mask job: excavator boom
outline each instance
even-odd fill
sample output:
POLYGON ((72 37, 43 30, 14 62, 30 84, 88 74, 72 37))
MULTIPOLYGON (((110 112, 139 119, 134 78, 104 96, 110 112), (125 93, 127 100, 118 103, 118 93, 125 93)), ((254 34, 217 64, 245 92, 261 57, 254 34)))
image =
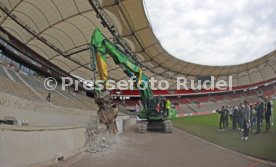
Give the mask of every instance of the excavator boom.
POLYGON ((133 59, 132 59, 122 51, 115 45, 105 37, 104 36, 99 29, 96 29, 93 34, 91 40, 92 48, 93 46, 96 53, 97 68, 99 73, 99 75, 101 80, 106 81, 108 80, 107 58, 107 54, 111 56, 115 63, 120 66, 128 77, 132 78, 134 77, 136 81, 136 88, 138 83, 141 88, 147 88, 145 89, 139 89, 141 97, 144 107, 146 107, 146 101, 147 101, 154 96, 153 95, 152 90, 151 91, 149 84, 148 86, 149 81, 148 77, 144 74, 141 68, 137 65, 133 59))
MULTIPOLYGON (((149 121, 162 122, 168 119, 176 116, 175 109, 174 111, 165 109, 165 99, 161 97, 154 97, 151 89, 149 85, 149 79, 144 73, 138 63, 134 60, 117 46, 104 36, 99 29, 95 29, 91 38, 91 42, 92 56, 95 57, 96 62, 97 70, 99 74, 99 79, 105 82, 109 79, 108 72, 107 57, 108 55, 112 58, 115 63, 121 67, 126 75, 131 78, 134 79, 136 88, 141 88, 137 90, 139 90, 142 103, 143 107, 143 111, 138 115, 141 119, 145 119, 149 121), (159 106, 160 110, 156 108, 159 106)), ((111 124, 114 133, 116 130, 115 119, 118 113, 118 109, 112 101, 110 93, 108 90, 105 89, 101 91, 96 91, 95 101, 98 105, 99 109, 98 113, 100 121, 108 125, 111 124)))

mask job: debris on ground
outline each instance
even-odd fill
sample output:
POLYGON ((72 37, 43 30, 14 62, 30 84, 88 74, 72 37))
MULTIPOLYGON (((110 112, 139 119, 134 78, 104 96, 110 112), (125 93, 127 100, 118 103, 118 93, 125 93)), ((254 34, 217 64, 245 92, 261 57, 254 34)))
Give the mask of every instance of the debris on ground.
POLYGON ((115 142, 116 135, 115 135, 111 132, 105 128, 101 127, 88 127, 86 131, 86 143, 85 145, 86 151, 92 153, 97 154, 105 151, 112 146, 115 142))

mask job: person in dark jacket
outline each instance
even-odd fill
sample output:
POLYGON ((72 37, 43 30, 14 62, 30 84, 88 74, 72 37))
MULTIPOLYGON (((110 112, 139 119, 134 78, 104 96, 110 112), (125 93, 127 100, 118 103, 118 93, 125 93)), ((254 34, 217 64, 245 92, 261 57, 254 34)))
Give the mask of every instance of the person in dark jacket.
POLYGON ((233 130, 237 129, 238 119, 238 108, 236 105, 234 108, 233 106, 232 119, 232 126, 233 130))
POLYGON ((225 121, 224 119, 225 123, 225 127, 227 128, 228 127, 229 115, 229 109, 227 105, 225 108, 225 121))
POLYGON ((260 126, 262 127, 263 125, 264 116, 265 110, 265 105, 263 97, 259 100, 261 101, 262 109, 262 114, 260 126))
POLYGON ((219 130, 217 131, 224 131, 225 125, 225 109, 223 105, 222 107, 219 111, 219 108, 217 111, 220 115, 219 130))
POLYGON ((243 140, 248 140, 249 131, 250 125, 250 107, 248 101, 245 100, 244 102, 243 115, 243 129, 244 129, 242 138, 240 139, 243 140))
POLYGON ((257 113, 256 115, 257 119, 257 129, 256 134, 259 134, 261 131, 261 122, 263 118, 263 107, 264 109, 263 104, 260 99, 259 101, 258 99, 256 107, 257 113))
POLYGON ((51 92, 49 91, 46 98, 46 101, 49 102, 51 101, 51 92))
POLYGON ((267 133, 270 129, 270 122, 271 110, 272 106, 271 103, 267 97, 265 99, 265 113, 266 127, 266 131, 267 133))
POLYGON ((238 122, 238 130, 243 130, 243 121, 242 123, 243 117, 242 108, 242 104, 241 102, 238 106, 237 112, 238 122))

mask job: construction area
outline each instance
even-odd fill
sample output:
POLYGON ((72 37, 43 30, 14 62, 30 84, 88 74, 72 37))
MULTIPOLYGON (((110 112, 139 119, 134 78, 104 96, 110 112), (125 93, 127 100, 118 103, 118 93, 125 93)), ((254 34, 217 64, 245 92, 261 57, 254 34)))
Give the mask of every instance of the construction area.
POLYGON ((120 135, 119 140, 115 140, 115 144, 109 150, 100 153, 92 154, 84 153, 63 163, 61 166, 76 167, 87 167, 92 165, 105 167, 110 166, 132 166, 136 167, 145 166, 173 166, 177 167, 186 166, 196 167, 207 166, 223 166, 230 167, 235 166, 262 167, 275 166, 275 163, 254 158, 229 150, 196 137, 179 129, 175 129, 174 133, 170 134, 165 134, 153 131, 142 135, 137 133, 134 128, 131 128, 120 135))
MULTIPOLYGON (((0 151, 0 167, 7 167, 126 167, 156 167, 214 167, 218 166, 233 167, 267 167, 276 166, 276 49, 264 49, 266 53, 254 51, 262 54, 258 58, 241 63, 222 65, 199 64, 177 58, 164 48, 155 33, 159 30, 151 24, 145 0, 0 0, 0 151), (224 88, 207 89, 213 87, 211 81, 224 88), (193 89, 195 81, 198 89, 193 89), (185 81, 180 83, 179 78, 185 81)), ((206 16, 204 12, 198 15, 191 14, 193 19, 186 19, 190 25, 196 26, 194 18, 200 20, 206 16)), ((266 34, 266 28, 259 28, 258 33, 266 34)), ((182 33, 177 34, 171 32, 167 34, 174 38, 182 33)), ((196 5, 195 11, 200 12, 196 6, 204 7, 201 3, 196 5)), ((263 35, 261 40, 249 40, 265 42, 263 35)), ((165 10, 164 13, 171 14, 175 17, 173 13, 165 10)), ((183 10, 178 6, 172 9, 178 10, 183 10)), ((171 2, 165 0, 169 8, 171 2)), ((256 48, 248 44, 248 48, 256 48)), ((242 21, 237 22, 243 26, 242 21)), ((238 12, 243 9, 238 7, 238 12)), ((204 59, 213 60, 208 57, 204 59)))

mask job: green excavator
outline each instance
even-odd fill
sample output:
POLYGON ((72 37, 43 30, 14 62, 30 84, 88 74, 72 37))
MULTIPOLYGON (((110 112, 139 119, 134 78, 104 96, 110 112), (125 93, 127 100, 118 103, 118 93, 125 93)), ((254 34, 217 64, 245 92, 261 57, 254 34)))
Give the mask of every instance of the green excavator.
POLYGON ((149 85, 149 79, 142 70, 138 63, 128 55, 121 49, 113 43, 100 32, 99 28, 95 29, 91 38, 91 61, 93 65, 97 71, 99 76, 99 80, 103 81, 102 89, 97 89, 97 84, 95 91, 95 103, 99 106, 98 114, 100 122, 105 123, 107 127, 112 129, 115 134, 117 131, 115 120, 118 113, 118 109, 116 105, 112 100, 110 92, 107 88, 108 87, 107 82, 109 78, 108 74, 107 63, 107 56, 109 55, 117 65, 119 65, 128 77, 133 79, 135 88, 139 90, 142 105, 142 109, 138 115, 137 128, 139 133, 145 133, 149 129, 156 129, 161 130, 166 133, 172 133, 173 125, 170 119, 176 117, 176 109, 172 106, 168 106, 168 102, 164 97, 158 96, 154 96, 152 91, 149 85))

